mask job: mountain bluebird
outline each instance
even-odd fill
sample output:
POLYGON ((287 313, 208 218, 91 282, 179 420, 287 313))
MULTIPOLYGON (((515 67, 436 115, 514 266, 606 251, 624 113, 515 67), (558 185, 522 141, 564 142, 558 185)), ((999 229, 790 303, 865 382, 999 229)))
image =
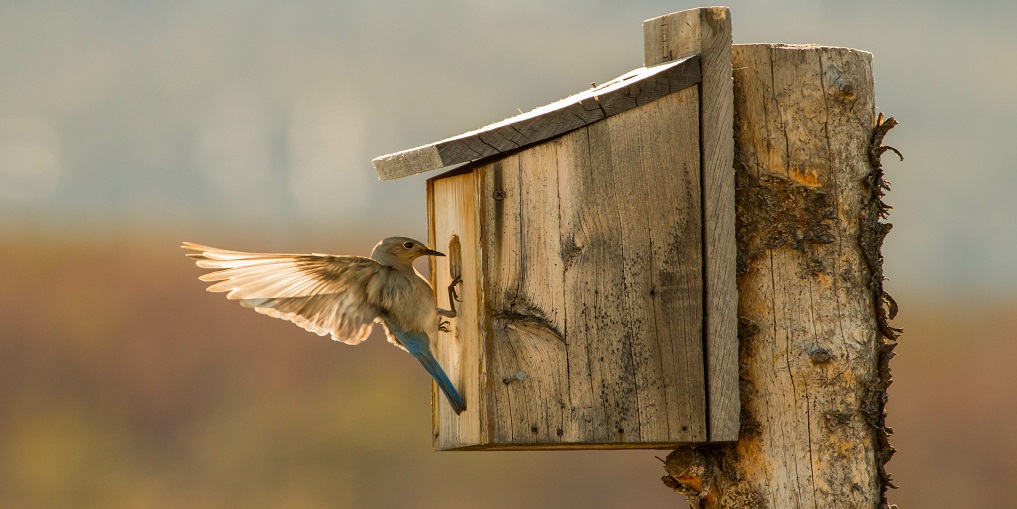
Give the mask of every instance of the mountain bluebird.
POLYGON ((212 292, 228 292, 226 297, 265 315, 288 320, 311 332, 353 345, 360 343, 369 336, 374 323, 382 323, 389 341, 416 357, 435 381, 457 414, 465 410, 465 403, 431 352, 440 326, 440 316, 456 317, 454 283, 449 289, 451 311, 435 307, 431 285, 412 267, 412 261, 421 256, 445 256, 418 241, 403 237, 386 238, 376 245, 370 258, 319 254, 268 254, 231 251, 184 242, 182 248, 198 252, 189 254, 200 268, 219 269, 201 276, 199 280, 216 282, 206 289, 212 292))

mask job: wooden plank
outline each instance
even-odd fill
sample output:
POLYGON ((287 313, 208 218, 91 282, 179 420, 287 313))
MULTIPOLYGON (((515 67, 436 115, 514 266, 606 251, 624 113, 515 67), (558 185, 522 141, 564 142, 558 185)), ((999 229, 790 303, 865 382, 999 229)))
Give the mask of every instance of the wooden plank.
POLYGON ((660 65, 637 69, 601 85, 553 103, 464 134, 419 147, 375 158, 373 163, 381 180, 390 180, 508 152, 549 139, 650 102, 700 82, 700 60, 695 54, 660 65))
MULTIPOLYGON (((647 315, 651 334, 635 353, 640 368, 637 372, 637 390, 662 382, 664 389, 650 393, 657 398, 639 398, 640 416, 662 414, 667 418, 650 421, 641 418, 641 431, 644 436, 667 436, 673 441, 704 441, 707 437, 704 355, 701 341, 704 323, 702 242, 699 131, 699 89, 692 87, 682 92, 663 99, 653 108, 645 108, 631 126, 619 125, 614 135, 622 135, 632 129, 638 129, 639 147, 632 155, 639 158, 639 171, 647 176, 633 182, 631 194, 625 202, 633 221, 646 221, 647 214, 660 213, 660 223, 646 229, 649 245, 650 286, 643 289, 651 295, 652 308, 647 315), (638 205, 652 196, 652 204, 638 205), (651 424, 663 429, 648 429, 651 424)), ((633 308, 641 307, 639 289, 628 294, 633 308)))
POLYGON ((734 441, 738 439, 739 423, 738 349, 737 330, 736 247, 735 242, 733 108, 731 54, 731 22, 729 10, 723 7, 709 7, 683 11, 644 21, 644 64, 650 66, 696 54, 700 54, 702 75, 701 92, 702 184, 703 193, 706 323, 705 341, 706 345, 710 431, 709 441, 734 441))
POLYGON ((428 181, 429 243, 436 249, 447 253, 447 257, 431 257, 431 281, 435 291, 436 302, 439 307, 449 309, 447 288, 451 280, 450 261, 460 260, 463 283, 458 289, 462 302, 456 303, 458 317, 450 320, 451 333, 439 333, 439 345, 432 345, 436 358, 464 398, 468 409, 457 416, 448 404, 438 404, 442 396, 435 385, 432 390, 433 426, 434 431, 433 446, 440 451, 479 443, 483 438, 481 427, 488 411, 481 394, 485 380, 480 315, 484 300, 481 290, 483 282, 478 263, 478 252, 474 247, 478 241, 476 218, 477 199, 475 177, 472 172, 457 176, 428 181), (458 256, 446 250, 453 247, 453 235, 463 248, 458 256))
POLYGON ((488 396, 491 405, 490 442, 502 444, 553 444, 571 439, 565 433, 568 369, 565 346, 562 270, 559 252, 559 229, 557 192, 557 173, 553 170, 557 144, 552 142, 539 145, 509 156, 479 170, 484 196, 488 198, 482 223, 484 243, 484 269, 486 275, 488 352, 490 363, 488 396))
MULTIPOLYGON (((591 409, 594 441, 624 444, 704 441, 706 434, 702 346, 702 278, 701 274, 698 122, 697 92, 694 88, 588 127, 581 142, 586 150, 573 164, 559 167, 561 206, 563 245, 569 247, 569 261, 566 265, 567 331, 570 358, 588 369, 591 403, 576 406, 591 409)), ((582 378, 588 375, 580 371, 569 376, 582 378)))

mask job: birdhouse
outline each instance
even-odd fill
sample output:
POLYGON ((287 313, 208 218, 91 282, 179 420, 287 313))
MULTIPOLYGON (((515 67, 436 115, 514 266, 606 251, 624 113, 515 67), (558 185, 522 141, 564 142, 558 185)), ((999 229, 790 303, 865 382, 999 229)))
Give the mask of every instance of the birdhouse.
POLYGON ((441 450, 612 448, 664 448, 679 444, 736 441, 739 413, 735 259, 731 28, 728 9, 703 7, 644 21, 645 66, 562 100, 461 135, 373 160, 383 181, 441 168, 447 171, 426 181, 430 245, 449 254, 432 262, 431 278, 439 308, 449 308, 449 286, 456 278, 457 314, 431 348, 467 403, 467 410, 459 416, 434 393, 434 446, 441 450))

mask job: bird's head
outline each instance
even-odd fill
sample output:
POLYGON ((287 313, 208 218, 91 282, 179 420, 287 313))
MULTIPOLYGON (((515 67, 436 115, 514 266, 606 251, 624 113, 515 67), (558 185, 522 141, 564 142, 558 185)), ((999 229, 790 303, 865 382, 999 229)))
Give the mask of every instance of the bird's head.
POLYGON ((402 264, 411 265, 414 260, 421 256, 446 256, 442 253, 431 249, 423 243, 410 238, 402 237, 391 237, 383 240, 376 245, 372 253, 371 257, 377 261, 385 265, 391 265, 402 264))

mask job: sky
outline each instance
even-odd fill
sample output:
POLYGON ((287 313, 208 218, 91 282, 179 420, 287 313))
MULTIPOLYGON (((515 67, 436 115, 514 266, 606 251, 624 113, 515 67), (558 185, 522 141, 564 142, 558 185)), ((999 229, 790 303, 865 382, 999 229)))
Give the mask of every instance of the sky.
MULTIPOLYGON (((182 233, 199 242, 247 239, 238 249, 257 250, 298 233, 316 239, 387 234, 425 236, 424 175, 388 182, 377 181, 370 159, 458 134, 564 97, 642 65, 642 20, 697 5, 686 2, 525 1, 444 0, 429 2, 367 1, 111 1, 18 1, 0 2, 0 232, 26 228, 99 237, 137 231, 182 233)), ((730 1, 735 42, 814 43, 872 51, 878 109, 902 122, 885 140, 905 153, 905 162, 886 160, 894 227, 884 246, 889 287, 938 293, 1003 292, 1017 290, 1015 203, 1010 194, 1017 184, 1015 68, 1017 7, 1011 2, 799 2, 730 1)))

